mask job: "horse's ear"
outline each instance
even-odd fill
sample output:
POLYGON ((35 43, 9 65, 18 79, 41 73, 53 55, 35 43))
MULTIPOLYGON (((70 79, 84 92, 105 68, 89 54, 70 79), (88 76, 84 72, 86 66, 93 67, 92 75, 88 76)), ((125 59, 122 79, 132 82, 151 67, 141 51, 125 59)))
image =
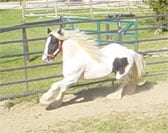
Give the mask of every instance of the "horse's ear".
POLYGON ((58 34, 62 35, 62 31, 61 33, 62 28, 60 27, 57 33, 60 33, 58 34))
POLYGON ((49 27, 47 31, 48 34, 52 32, 49 27))

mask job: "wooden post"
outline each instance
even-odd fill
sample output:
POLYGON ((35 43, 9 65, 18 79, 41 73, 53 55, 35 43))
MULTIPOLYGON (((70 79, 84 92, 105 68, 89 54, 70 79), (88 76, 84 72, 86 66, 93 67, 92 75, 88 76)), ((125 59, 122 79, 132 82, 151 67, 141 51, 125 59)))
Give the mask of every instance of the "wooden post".
POLYGON ((25 16, 26 4, 25 0, 23 0, 22 3, 22 19, 25 23, 25 16))
POLYGON ((89 0, 90 10, 90 14, 92 19, 93 17, 93 9, 92 4, 92 0, 89 0))
POLYGON ((120 15, 117 19, 117 23, 118 31, 118 38, 117 43, 122 44, 122 27, 120 15))
MULTIPOLYGON (((109 32, 110 31, 110 24, 108 23, 106 23, 105 26, 106 31, 109 32)), ((110 36, 108 32, 108 35, 106 35, 106 40, 110 40, 111 38, 111 34, 110 36)), ((107 14, 106 19, 110 19, 110 16, 108 15, 107 14)))
MULTIPOLYGON (((29 49, 27 40, 27 36, 26 30, 25 26, 22 30, 22 34, 23 46, 23 53, 25 54, 24 57, 26 61, 29 61, 30 58, 28 54, 29 53, 29 49)), ((24 24, 24 22, 21 23, 24 24)))
MULTIPOLYGON (((26 27, 22 28, 22 33, 23 47, 24 60, 24 64, 25 68, 27 65, 27 61, 30 61, 29 54, 28 56, 29 50, 28 46, 27 37, 26 28, 24 28, 26 27)), ((28 81, 28 77, 27 68, 24 69, 26 84, 25 82, 26 88, 26 90, 29 91, 29 85, 27 81, 28 81)), ((26 21, 22 21, 22 24, 26 23, 24 22, 26 21)))
MULTIPOLYGON (((101 31, 101 22, 99 21, 97 21, 97 32, 99 32, 101 31)), ((99 45, 101 42, 101 34, 99 33, 97 34, 97 38, 99 45)))
MULTIPOLYGON (((106 24, 105 27, 106 27, 106 31, 109 32, 110 31, 110 24, 106 24)), ((106 34, 106 40, 110 40, 111 39, 109 33, 108 34, 107 36, 106 34)))
POLYGON ((48 8, 49 7, 48 0, 46 0, 46 7, 48 8))
POLYGON ((55 16, 58 17, 58 12, 57 1, 55 0, 54 8, 55 12, 55 16))
POLYGON ((136 21, 136 19, 132 20, 134 21, 134 29, 137 29, 134 31, 135 37, 135 42, 136 40, 135 45, 135 51, 138 51, 138 33, 137 28, 138 30, 138 25, 136 21))
POLYGON ((48 13, 49 12, 48 9, 49 7, 48 0, 46 0, 46 12, 48 13))

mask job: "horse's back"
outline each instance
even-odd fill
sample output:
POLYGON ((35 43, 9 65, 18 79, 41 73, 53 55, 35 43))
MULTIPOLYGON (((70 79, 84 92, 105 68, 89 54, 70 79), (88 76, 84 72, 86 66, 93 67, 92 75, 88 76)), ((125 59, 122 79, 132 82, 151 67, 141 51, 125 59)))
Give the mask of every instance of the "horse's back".
POLYGON ((109 74, 113 71, 113 63, 115 60, 115 59, 119 58, 123 59, 121 58, 127 58, 128 63, 132 64, 133 60, 132 56, 129 54, 129 50, 126 48, 118 44, 114 43, 113 43, 111 44, 110 44, 106 46, 101 49, 102 58, 101 62, 97 62, 92 59, 90 59, 86 65, 85 69, 84 76, 85 79, 98 78, 103 77, 109 74))
POLYGON ((129 56, 130 52, 128 51, 130 50, 125 47, 119 44, 115 43, 112 43, 102 48, 101 51, 105 56, 110 56, 110 58, 112 57, 116 58, 114 57, 125 57, 129 56))

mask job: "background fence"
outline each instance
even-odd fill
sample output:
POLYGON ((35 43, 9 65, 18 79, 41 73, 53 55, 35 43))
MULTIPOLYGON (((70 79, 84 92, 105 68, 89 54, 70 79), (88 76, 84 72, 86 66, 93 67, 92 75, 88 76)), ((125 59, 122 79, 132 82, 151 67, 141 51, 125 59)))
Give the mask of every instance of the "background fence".
POLYGON ((27 17, 45 17, 43 16, 50 17, 69 16, 79 16, 77 17, 84 16, 90 17, 92 18, 96 16, 97 15, 103 14, 105 15, 113 13, 130 12, 130 9, 137 9, 136 11, 136 15, 138 13, 142 13, 142 11, 140 10, 138 10, 139 8, 144 9, 145 12, 150 12, 151 10, 148 4, 146 4, 147 2, 147 0, 43 0, 37 1, 39 0, 33 1, 29 1, 23 0, 22 5, 23 18, 25 19, 27 17), (118 9, 122 9, 122 11, 120 10, 118 9))
MULTIPOLYGON (((63 21, 62 18, 49 21, 38 22, 32 23, 23 23, 23 24, 5 28, 1 28, 0 31, 2 39, 0 43, 1 49, 1 53, 0 57, 1 67, 0 74, 1 72, 1 78, 0 101, 8 99, 16 98, 30 95, 40 93, 46 91, 50 84, 62 78, 61 69, 61 59, 59 56, 56 60, 58 61, 48 64, 42 64, 41 57, 46 37, 46 30, 48 26, 50 27, 57 28, 61 25, 67 26, 71 24, 70 28, 75 25, 76 28, 80 28, 95 37, 99 37, 96 35, 108 35, 113 36, 109 33, 117 33, 123 39, 119 41, 122 44, 127 44, 128 47, 133 48, 137 42, 138 44, 137 51, 141 53, 146 57, 147 63, 147 69, 145 76, 164 76, 164 78, 167 78, 168 74, 167 70, 168 66, 167 54, 168 50, 168 39, 167 35, 156 37, 159 35, 154 35, 154 37, 139 37, 135 40, 127 39, 129 38, 124 39, 124 34, 121 34, 121 31, 125 32, 132 31, 139 33, 147 30, 153 33, 153 31, 159 28, 168 28, 168 26, 162 26, 162 27, 146 25, 145 26, 141 24, 136 27, 124 29, 122 26, 115 29, 108 29, 108 32, 105 26, 100 30, 97 29, 97 23, 101 22, 114 21, 114 20, 118 22, 122 20, 132 21, 130 20, 135 19, 144 19, 147 21, 159 16, 142 16, 137 17, 135 16, 119 17, 113 18, 113 17, 102 19, 81 19, 73 21, 63 21), (162 65, 162 69, 151 71, 149 66, 155 66, 157 65, 162 65), (3 40, 3 36, 6 36, 7 33, 10 33, 9 40, 3 40), (148 42, 153 48, 146 49, 146 46, 144 50, 144 45, 149 45, 148 42), (92 25, 92 30, 86 29, 86 25, 92 25), (21 39, 20 36, 16 38, 15 34, 21 34, 21 39), (161 46, 157 47, 159 41, 161 46), (149 57, 157 57, 155 59, 149 57), (32 37, 32 32, 35 32, 32 37), (21 64, 18 62, 22 62, 21 64)), ((110 78, 84 82, 81 82, 77 85, 72 87, 76 87, 95 84, 107 81, 111 83, 111 76, 110 78)), ((104 41, 100 46, 100 47, 107 44, 104 41)), ((168 17, 168 14, 159 15, 168 17)), ((115 41, 111 39, 108 43, 115 41)), ((106 39, 107 36, 103 37, 106 39)))

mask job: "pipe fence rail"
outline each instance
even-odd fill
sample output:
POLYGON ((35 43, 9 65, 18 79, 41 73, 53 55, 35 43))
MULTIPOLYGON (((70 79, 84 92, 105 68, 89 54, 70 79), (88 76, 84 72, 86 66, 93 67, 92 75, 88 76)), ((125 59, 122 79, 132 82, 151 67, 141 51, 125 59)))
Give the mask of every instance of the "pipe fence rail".
MULTIPOLYGON (((84 19, 72 21, 68 22, 67 20, 66 22, 62 20, 62 16, 61 18, 48 21, 28 23, 24 23, 19 25, 3 28, 0 29, 1 36, 2 35, 6 33, 10 33, 12 31, 18 31, 22 33, 21 39, 16 38, 16 40, 5 40, 0 42, 0 46, 4 46, 2 47, 8 46, 12 47, 14 45, 22 44, 23 46, 23 52, 21 53, 12 53, 2 54, 0 55, 0 59, 2 64, 5 62, 12 62, 13 57, 16 60, 22 58, 23 58, 23 66, 18 66, 13 68, 12 66, 7 68, 3 67, 0 71, 1 74, 12 73, 12 72, 23 71, 24 78, 20 80, 14 79, 10 81, 6 81, 4 78, 0 83, 1 88, 0 91, 1 91, 5 92, 7 88, 4 87, 8 86, 9 87, 15 85, 25 84, 25 87, 22 86, 24 91, 20 92, 16 94, 10 94, 0 95, 0 101, 4 100, 17 98, 25 96, 27 96, 39 93, 46 91, 45 89, 32 90, 29 84, 36 81, 46 81, 49 79, 55 79, 62 78, 62 76, 60 68, 59 69, 60 73, 56 75, 46 75, 37 77, 29 78, 29 74, 30 70, 35 69, 37 69, 47 67, 51 67, 55 66, 55 68, 60 67, 63 62, 59 61, 48 64, 28 64, 29 60, 31 63, 29 56, 41 56, 41 55, 43 51, 30 51, 29 48, 29 43, 34 42, 39 42, 43 41, 43 44, 46 38, 46 37, 43 36, 31 38, 27 37, 26 32, 27 29, 33 30, 31 29, 36 28, 41 28, 49 26, 59 27, 60 25, 67 26, 65 25, 88 24, 96 24, 99 22, 108 22, 114 20, 118 22, 122 20, 143 19, 155 18, 158 17, 163 16, 168 17, 168 14, 163 14, 161 15, 140 16, 128 17, 121 16, 102 19, 84 19)), ((130 40, 126 41, 121 39, 121 43, 124 44, 126 43, 131 45, 131 46, 136 44, 133 43, 142 43, 162 41, 163 43, 168 44, 168 37, 150 38, 145 38, 139 39, 139 37, 138 36, 137 40, 130 40)), ((138 27, 134 28, 129 28, 124 32, 133 31, 137 31, 137 32, 149 30, 155 30, 159 28, 163 29, 168 29, 168 25, 160 26, 151 26, 139 27, 139 24, 138 27)), ((116 33, 120 33, 121 29, 123 32, 125 30, 120 27, 122 29, 115 28, 117 29, 100 30, 99 32, 96 28, 96 30, 90 30, 90 33, 86 30, 88 34, 94 35, 96 36, 100 34, 101 35, 108 34, 116 32, 116 33)), ((145 56, 147 55, 154 54, 162 53, 163 54, 167 52, 168 52, 168 47, 162 49, 150 50, 147 49, 141 52, 138 48, 137 51, 145 56)), ((113 85, 114 79, 112 78, 106 78, 108 79, 103 79, 95 81, 88 81, 85 83, 81 83, 73 86, 73 87, 77 87, 87 85, 98 84, 96 83, 111 82, 112 82, 113 85)), ((161 61, 153 61, 147 62, 147 67, 149 66, 161 64, 168 64, 168 60, 165 59, 161 61)), ((168 73, 165 71, 161 72, 156 72, 146 73, 145 76, 161 75, 165 75, 168 76, 168 73)), ((104 43, 100 45, 100 47, 107 44, 107 42, 102 42, 104 43)), ((81 30, 85 31, 85 29, 81 30)), ((113 40, 110 41, 113 42, 113 40)), ((3 76, 0 77, 3 78, 3 76)))

